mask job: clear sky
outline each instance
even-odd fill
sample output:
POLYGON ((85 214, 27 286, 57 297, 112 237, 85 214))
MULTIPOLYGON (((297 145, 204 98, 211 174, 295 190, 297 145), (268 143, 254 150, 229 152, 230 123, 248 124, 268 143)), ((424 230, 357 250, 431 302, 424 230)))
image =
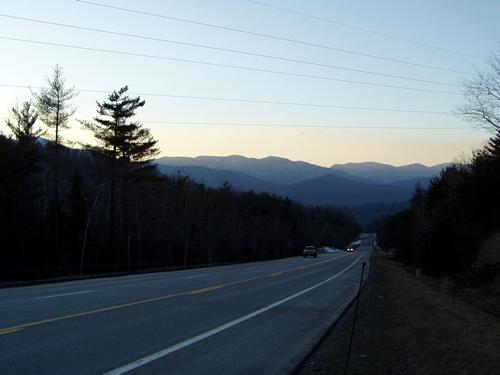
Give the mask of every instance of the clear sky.
MULTIPOLYGON (((71 0, 18 0, 1 2, 0 14, 226 48, 375 72, 448 83, 452 86, 412 81, 324 67, 205 49, 196 47, 65 28, 4 17, 0 17, 0 36, 192 60, 387 85, 401 86, 452 93, 416 91, 228 68, 126 55, 109 54, 1 39, 2 60, 0 72, 0 117, 5 117, 14 103, 29 98, 29 90, 1 85, 41 86, 55 64, 63 66, 69 84, 80 90, 101 90, 108 92, 128 84, 131 92, 307 103, 335 106, 368 107, 443 112, 447 114, 394 112, 144 96, 147 104, 138 115, 152 130, 165 156, 227 155, 238 154, 252 157, 279 156, 329 166, 335 163, 375 161, 399 165, 416 162, 430 165, 450 161, 484 144, 489 135, 450 114, 462 101, 459 84, 462 79, 470 78, 475 66, 482 68, 485 57, 500 48, 500 2, 459 0, 420 1, 261 0, 267 3, 452 51, 448 52, 256 4, 247 0, 92 0, 100 3, 261 33, 463 72, 459 73, 427 68, 303 45, 161 18, 99 7, 71 0), (271 127, 274 123, 295 126, 271 127), (262 126, 234 126, 242 123, 262 126)), ((81 92, 74 103, 78 108, 75 119, 90 119, 95 113, 95 100, 104 100, 105 94, 81 92)), ((71 140, 87 140, 91 137, 73 120, 71 130, 64 133, 71 140)))

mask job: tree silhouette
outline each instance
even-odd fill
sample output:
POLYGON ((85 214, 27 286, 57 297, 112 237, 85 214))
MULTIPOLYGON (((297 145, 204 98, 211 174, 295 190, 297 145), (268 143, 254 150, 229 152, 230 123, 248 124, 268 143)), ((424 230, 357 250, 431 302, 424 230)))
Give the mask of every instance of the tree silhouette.
POLYGON ((127 252, 127 264, 131 267, 130 254, 130 240, 128 211, 129 197, 129 185, 131 177, 149 165, 149 162, 160 152, 156 146, 157 141, 152 136, 149 129, 144 128, 142 124, 130 120, 136 115, 136 111, 145 105, 145 101, 138 97, 131 97, 126 94, 128 87, 126 86, 108 95, 108 101, 97 102, 97 115, 93 122, 81 121, 84 126, 91 131, 98 142, 97 146, 92 146, 93 150, 106 155, 110 163, 110 217, 111 239, 115 247, 115 220, 117 185, 121 181, 121 212, 122 222, 121 229, 127 252))
POLYGON ((351 215, 334 208, 312 208, 266 193, 240 192, 226 184, 218 188, 209 188, 184 176, 166 176, 160 173, 151 161, 159 153, 151 131, 132 119, 145 104, 141 98, 127 96, 127 86, 112 93, 102 102, 97 102, 97 115, 92 122, 82 122, 93 134, 97 142, 87 150, 61 146, 60 130, 65 128, 69 117, 73 112, 69 104, 74 95, 71 89, 66 89, 60 68, 56 68, 49 87, 36 94, 35 106, 29 102, 13 108, 8 124, 13 136, 9 137, 0 134, 0 237, 3 241, 0 253, 0 280, 34 280, 79 274, 94 274, 231 262, 251 261, 298 255, 305 245, 316 242, 342 247, 361 230, 351 215), (56 130, 56 141, 44 144, 35 140, 44 133, 37 125, 38 112, 41 119, 56 130))
POLYGON ((456 113, 468 121, 478 124, 483 127, 490 130, 496 131, 500 130, 500 51, 492 54, 489 58, 485 72, 476 70, 476 77, 471 80, 463 82, 465 103, 457 109, 456 113))
POLYGON ((47 86, 40 89, 40 92, 33 94, 38 112, 42 121, 50 128, 54 128, 55 133, 53 155, 52 172, 53 170, 53 196, 51 208, 51 212, 52 222, 50 226, 54 232, 54 247, 58 253, 60 249, 60 234, 61 218, 60 212, 61 208, 60 201, 60 192, 61 188, 60 175, 60 158, 61 130, 68 127, 68 120, 74 114, 75 110, 71 105, 71 101, 76 95, 73 88, 67 88, 62 68, 56 64, 53 70, 52 76, 47 78, 47 86))
POLYGON ((19 104, 11 109, 11 119, 6 120, 6 124, 20 144, 32 144, 36 142, 38 138, 46 132, 43 129, 34 127, 38 118, 38 114, 31 101, 25 101, 19 108, 19 104))
POLYGON ((59 178, 59 149, 61 142, 61 130, 69 128, 68 121, 71 116, 75 113, 75 109, 71 105, 71 101, 76 95, 74 88, 67 88, 65 79, 63 75, 63 69, 57 64, 53 70, 52 76, 47 78, 47 86, 42 88, 39 93, 33 93, 36 103, 36 107, 39 113, 41 119, 49 128, 54 128, 55 132, 54 159, 53 163, 56 206, 58 205, 60 185, 59 178))

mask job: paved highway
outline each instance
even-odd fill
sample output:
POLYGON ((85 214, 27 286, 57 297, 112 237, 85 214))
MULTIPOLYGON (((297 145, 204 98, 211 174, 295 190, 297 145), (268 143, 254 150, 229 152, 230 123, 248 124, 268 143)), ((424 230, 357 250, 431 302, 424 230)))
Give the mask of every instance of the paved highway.
POLYGON ((362 245, 353 253, 340 251, 315 258, 297 258, 191 270, 97 279, 5 289, 0 289, 0 374, 218 374, 288 374, 295 368, 357 292, 362 262, 368 261, 373 239, 371 235, 363 235, 362 245))

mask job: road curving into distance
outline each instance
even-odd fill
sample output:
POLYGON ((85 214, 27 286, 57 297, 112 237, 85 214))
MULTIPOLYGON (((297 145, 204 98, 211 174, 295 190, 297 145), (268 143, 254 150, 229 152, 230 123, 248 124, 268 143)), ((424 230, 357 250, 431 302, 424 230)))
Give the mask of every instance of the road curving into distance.
POLYGON ((299 257, 271 261, 180 271, 97 279, 0 289, 0 365, 2 374, 217 374, 253 374, 260 373, 287 374, 293 371, 355 296, 358 286, 362 263, 368 263, 374 237, 363 233, 361 246, 353 253, 341 251, 306 259, 299 257))

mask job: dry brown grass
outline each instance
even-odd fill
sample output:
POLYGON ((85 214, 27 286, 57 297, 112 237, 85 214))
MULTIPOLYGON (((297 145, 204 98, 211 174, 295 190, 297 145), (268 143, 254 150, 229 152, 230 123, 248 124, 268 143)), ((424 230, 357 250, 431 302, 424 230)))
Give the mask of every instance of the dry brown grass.
MULTIPOLYGON (((414 280, 414 272, 409 272, 399 264, 382 256, 375 256, 369 282, 363 292, 360 303, 360 313, 353 345, 352 359, 349 374, 489 374, 496 375, 500 374, 500 320, 479 308, 440 290, 437 284, 414 280)), ((352 320, 352 312, 348 312, 338 323, 330 335, 310 359, 301 373, 302 375, 342 374, 349 331, 352 320)))
POLYGON ((396 339, 406 340, 408 360, 416 374, 500 374, 500 320, 478 308, 426 284, 413 279, 396 263, 388 261, 380 261, 380 271, 391 275, 390 279, 397 285, 399 298, 398 304, 405 313, 402 317, 399 328, 395 329, 396 339))

